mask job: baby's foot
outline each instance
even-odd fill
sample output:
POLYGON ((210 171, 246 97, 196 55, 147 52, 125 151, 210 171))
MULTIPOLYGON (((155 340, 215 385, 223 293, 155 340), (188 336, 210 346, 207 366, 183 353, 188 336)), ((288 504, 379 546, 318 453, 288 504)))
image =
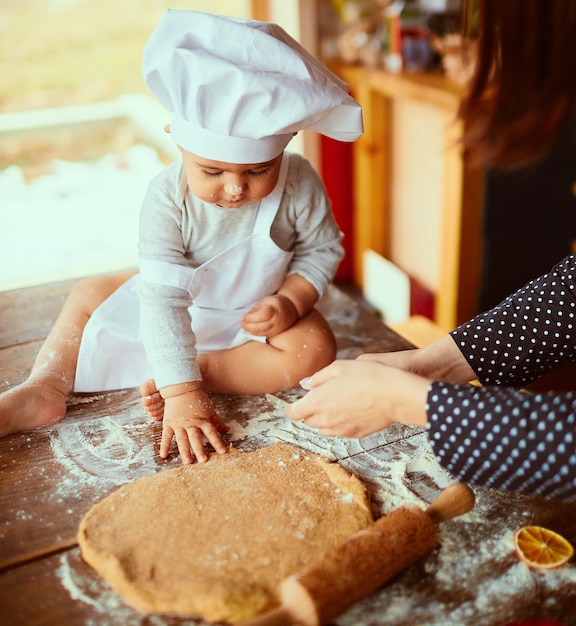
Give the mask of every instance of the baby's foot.
POLYGON ((141 404, 152 419, 156 421, 160 421, 163 419, 164 411, 164 400, 160 394, 153 380, 146 380, 140 387, 140 391, 142 398, 141 404))
POLYGON ((66 394, 44 381, 30 379, 0 395, 0 437, 23 431, 37 429, 57 423, 66 416, 66 394))

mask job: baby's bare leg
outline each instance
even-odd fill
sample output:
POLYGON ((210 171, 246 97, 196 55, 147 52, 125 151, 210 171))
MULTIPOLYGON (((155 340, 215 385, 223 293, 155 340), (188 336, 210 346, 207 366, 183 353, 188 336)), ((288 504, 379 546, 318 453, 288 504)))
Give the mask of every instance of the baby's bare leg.
MULTIPOLYGON (((336 355, 336 340, 330 327, 322 315, 314 310, 289 329, 272 338, 266 343, 252 341, 232 349, 200 354, 198 358, 206 391, 218 393, 251 394, 271 393, 296 386, 301 379, 312 374, 333 361, 336 355)), ((153 381, 146 381, 140 388, 143 406, 154 420, 161 420, 163 415, 163 401, 153 381)))
POLYGON ((73 388, 80 341, 84 327, 95 309, 101 303, 135 272, 131 271, 109 275, 86 278, 80 281, 72 288, 54 325, 42 346, 33 365, 28 380, 0 395, 0 437, 21 431, 34 429, 53 424, 63 419, 66 413, 66 398, 73 388))
POLYGON ((267 343, 252 341, 230 350, 218 351, 200 355, 199 361, 206 390, 218 393, 254 394, 271 393, 297 386, 301 379, 312 374, 333 361, 336 355, 336 340, 328 323, 318 311, 313 310, 289 329, 269 339, 267 343))

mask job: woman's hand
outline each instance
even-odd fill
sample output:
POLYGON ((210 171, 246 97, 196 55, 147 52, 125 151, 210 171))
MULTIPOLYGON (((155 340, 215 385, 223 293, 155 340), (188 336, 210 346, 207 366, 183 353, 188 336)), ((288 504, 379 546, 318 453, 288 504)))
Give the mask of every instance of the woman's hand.
POLYGON ((228 427, 221 419, 216 412, 211 401, 205 392, 201 388, 170 397, 165 398, 163 425, 160 452, 160 456, 165 459, 168 455, 172 439, 175 436, 180 455, 184 464, 189 464, 193 462, 192 451, 199 463, 205 462, 208 457, 204 447, 203 436, 207 439, 217 453, 225 453, 227 449, 219 434, 227 431, 228 427))
POLYGON ((384 429, 394 422, 423 426, 427 424, 426 403, 430 380, 385 364, 375 359, 364 359, 352 361, 337 360, 301 383, 309 391, 305 396, 287 407, 286 412, 290 419, 304 421, 308 426, 318 429, 322 435, 361 438, 384 429))
POLYGON ((442 381, 457 384, 465 384, 475 379, 476 375, 451 336, 447 334, 424 348, 385 353, 366 353, 358 357, 359 360, 372 360, 437 381, 442 381))

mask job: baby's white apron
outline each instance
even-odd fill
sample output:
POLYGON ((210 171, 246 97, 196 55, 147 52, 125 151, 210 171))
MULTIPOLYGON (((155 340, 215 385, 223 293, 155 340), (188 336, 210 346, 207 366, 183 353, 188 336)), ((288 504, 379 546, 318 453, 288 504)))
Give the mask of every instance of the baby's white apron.
POLYGON ((239 326, 242 318, 258 300, 277 291, 284 280, 293 252, 287 252, 278 247, 270 237, 270 230, 284 191, 289 155, 285 152, 276 188, 260 204, 252 234, 195 269, 169 263, 143 259, 140 263, 140 274, 131 278, 98 307, 88 322, 82 336, 75 379, 74 392, 100 391, 135 387, 153 376, 141 338, 139 316, 138 281, 142 279, 188 290, 193 303, 189 308, 196 340, 196 348, 199 353, 231 348, 251 340, 266 341, 265 337, 252 336, 239 326))

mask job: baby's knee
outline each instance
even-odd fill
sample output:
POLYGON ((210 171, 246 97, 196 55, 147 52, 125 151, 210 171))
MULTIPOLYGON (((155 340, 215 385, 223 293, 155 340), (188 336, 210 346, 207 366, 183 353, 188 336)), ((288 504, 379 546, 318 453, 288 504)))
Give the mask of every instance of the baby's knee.
POLYGON ((337 342, 334 334, 330 326, 323 316, 318 311, 314 310, 303 321, 303 326, 299 335, 301 342, 301 354, 305 355, 306 359, 309 363, 308 367, 315 370, 323 367, 329 364, 336 358, 337 352, 337 342))
POLYGON ((87 277, 79 280, 72 288, 68 297, 69 303, 84 310, 90 316, 98 306, 106 299, 126 280, 123 274, 111 274, 109 275, 99 275, 87 277))
POLYGON ((105 298, 105 296, 107 277, 101 276, 94 276, 81 279, 71 288, 68 299, 68 305, 77 307, 85 311, 90 315, 105 298))
POLYGON ((337 345, 336 340, 331 330, 327 331, 323 331, 321 336, 318 337, 316 341, 309 345, 306 345, 306 350, 310 364, 310 368, 315 371, 324 367, 334 361, 337 355, 337 345))
POLYGON ((86 297, 100 290, 104 284, 108 280, 107 276, 96 275, 98 276, 91 276, 80 279, 73 285, 70 291, 70 297, 86 297))

